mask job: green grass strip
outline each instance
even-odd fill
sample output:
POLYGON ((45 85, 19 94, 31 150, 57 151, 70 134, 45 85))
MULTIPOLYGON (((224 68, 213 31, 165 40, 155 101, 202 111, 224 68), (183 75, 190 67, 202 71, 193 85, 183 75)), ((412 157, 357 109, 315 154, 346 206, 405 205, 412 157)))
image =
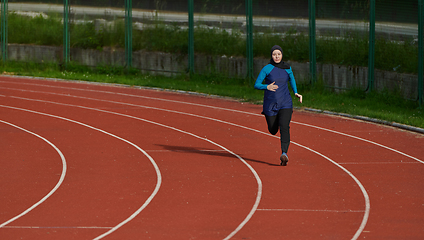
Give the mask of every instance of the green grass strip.
MULTIPOLYGON (((66 70, 61 68, 58 64, 50 63, 27 63, 10 61, 0 64, 0 71, 4 74, 14 75, 89 81, 94 82, 123 84, 133 86, 155 87, 166 89, 189 91, 234 98, 243 101, 258 104, 262 103, 263 92, 254 89, 252 80, 228 78, 218 74, 189 76, 184 74, 173 77, 155 76, 142 74, 136 69, 126 69, 122 67, 100 66, 93 68, 70 63, 66 70)), ((294 106, 300 108, 309 108, 325 110, 340 113, 363 116, 420 128, 424 128, 424 110, 418 106, 417 101, 406 100, 399 94, 386 91, 367 93, 359 89, 353 89, 337 93, 327 88, 320 81, 313 86, 306 84, 298 84, 298 92, 303 95, 304 101, 302 105, 294 98, 294 106)))

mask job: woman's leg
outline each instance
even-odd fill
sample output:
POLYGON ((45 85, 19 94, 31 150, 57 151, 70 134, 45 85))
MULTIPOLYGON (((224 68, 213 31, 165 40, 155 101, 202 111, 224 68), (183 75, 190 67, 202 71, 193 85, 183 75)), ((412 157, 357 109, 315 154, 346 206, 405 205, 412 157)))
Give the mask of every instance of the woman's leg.
POLYGON ((279 127, 278 114, 274 116, 271 116, 265 115, 266 120, 269 132, 273 135, 275 135, 278 131, 279 127))
POLYGON ((289 108, 291 109, 281 109, 278 113, 279 124, 280 132, 280 136, 282 153, 287 153, 289 148, 290 140, 290 124, 292 116, 293 110, 293 109, 289 108))

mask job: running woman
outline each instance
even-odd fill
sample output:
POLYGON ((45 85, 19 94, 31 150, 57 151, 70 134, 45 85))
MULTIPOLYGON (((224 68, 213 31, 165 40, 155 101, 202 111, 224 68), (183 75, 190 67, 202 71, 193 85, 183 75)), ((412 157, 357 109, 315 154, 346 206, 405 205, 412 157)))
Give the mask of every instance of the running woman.
POLYGON ((295 96, 299 98, 300 103, 302 103, 302 95, 298 94, 295 80, 291 66, 287 63, 282 61, 283 51, 281 47, 276 45, 271 48, 271 57, 270 62, 261 70, 253 88, 260 90, 264 90, 263 108, 262 115, 264 113, 269 132, 274 135, 280 130, 281 149, 282 153, 280 157, 280 165, 286 166, 289 159, 287 154, 290 142, 290 123, 293 111, 293 105, 292 100, 288 86, 289 81, 295 96))

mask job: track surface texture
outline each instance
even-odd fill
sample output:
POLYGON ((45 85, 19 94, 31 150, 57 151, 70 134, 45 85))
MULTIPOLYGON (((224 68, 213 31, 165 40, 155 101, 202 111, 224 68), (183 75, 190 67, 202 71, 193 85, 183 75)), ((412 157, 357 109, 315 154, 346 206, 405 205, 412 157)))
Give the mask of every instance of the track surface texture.
POLYGON ((273 136, 268 133, 264 117, 260 115, 261 106, 225 99, 185 93, 102 84, 1 76, 0 81, 0 239, 260 239, 386 239, 424 239, 424 135, 356 120, 294 110, 291 126, 291 141, 288 166, 279 166, 279 134, 273 136))

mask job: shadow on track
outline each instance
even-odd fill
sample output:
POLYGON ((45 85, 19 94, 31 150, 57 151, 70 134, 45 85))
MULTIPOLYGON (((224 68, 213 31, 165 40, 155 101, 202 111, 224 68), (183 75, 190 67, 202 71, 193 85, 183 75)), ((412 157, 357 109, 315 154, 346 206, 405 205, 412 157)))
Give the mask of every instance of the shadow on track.
MULTIPOLYGON (((197 154, 201 154, 205 155, 223 157, 235 158, 237 157, 230 153, 223 150, 210 149, 204 148, 198 148, 183 146, 177 146, 165 145, 155 144, 158 146, 168 151, 179 152, 183 152, 197 154)), ((269 165, 270 166, 280 166, 279 164, 275 164, 259 160, 253 159, 244 158, 242 155, 238 154, 241 157, 246 161, 251 162, 269 165)))

